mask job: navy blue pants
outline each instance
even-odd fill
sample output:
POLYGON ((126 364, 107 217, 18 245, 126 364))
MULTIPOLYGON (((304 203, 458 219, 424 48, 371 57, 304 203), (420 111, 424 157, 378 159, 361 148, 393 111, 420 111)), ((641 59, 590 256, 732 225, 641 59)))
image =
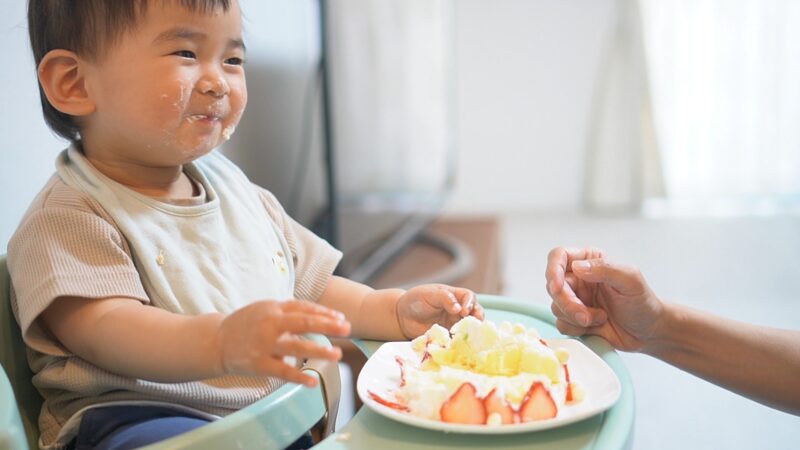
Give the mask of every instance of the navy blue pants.
MULTIPOLYGON (((195 429, 209 423, 208 420, 170 409, 154 406, 136 406, 120 405, 94 408, 87 411, 82 418, 78 434, 68 448, 74 450, 116 450, 133 449, 154 443, 195 429)), ((290 446, 286 450, 297 450, 309 448, 315 444, 308 433, 290 446)))

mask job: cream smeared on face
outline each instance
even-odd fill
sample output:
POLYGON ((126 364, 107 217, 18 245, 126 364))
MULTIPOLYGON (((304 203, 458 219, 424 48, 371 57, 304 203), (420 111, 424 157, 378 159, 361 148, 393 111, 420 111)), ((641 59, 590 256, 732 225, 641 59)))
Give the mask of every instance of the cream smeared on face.
POLYGON ((243 63, 245 50, 242 40, 241 13, 237 0, 232 0, 227 11, 221 9, 210 11, 189 9, 181 2, 151 2, 130 32, 123 33, 116 43, 95 60, 84 61, 82 67, 93 108, 92 112, 81 117, 81 137, 85 155, 106 176, 148 195, 159 196, 185 193, 183 166, 210 152, 232 134, 246 105, 247 94, 243 63))

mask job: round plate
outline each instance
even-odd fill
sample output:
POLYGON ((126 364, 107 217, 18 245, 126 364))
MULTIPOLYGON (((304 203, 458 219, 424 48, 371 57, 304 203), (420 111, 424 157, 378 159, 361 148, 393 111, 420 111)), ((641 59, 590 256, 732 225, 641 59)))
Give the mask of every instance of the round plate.
POLYGON ((556 418, 523 423, 491 426, 448 423, 420 417, 390 408, 376 401, 369 395, 368 390, 387 400, 394 400, 400 381, 400 368, 395 359, 396 355, 408 360, 416 360, 420 357, 412 350, 410 342, 388 342, 382 345, 368 360, 360 373, 357 384, 357 392, 364 404, 376 412, 391 419, 418 427, 448 432, 482 434, 496 434, 519 433, 555 428, 576 422, 607 410, 617 401, 621 393, 621 385, 614 371, 597 355, 582 343, 573 339, 549 339, 547 344, 554 348, 562 347, 570 353, 569 363, 570 377, 582 387, 585 393, 584 399, 580 402, 561 407, 556 418))

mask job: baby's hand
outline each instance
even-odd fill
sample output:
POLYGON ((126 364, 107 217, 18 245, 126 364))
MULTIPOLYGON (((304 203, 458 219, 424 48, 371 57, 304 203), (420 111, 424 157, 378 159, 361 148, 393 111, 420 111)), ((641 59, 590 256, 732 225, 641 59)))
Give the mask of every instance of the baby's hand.
POLYGON ((284 356, 294 356, 300 358, 318 358, 337 360, 341 358, 341 349, 337 347, 328 348, 304 339, 299 335, 306 333, 316 333, 332 336, 347 336, 350 332, 350 323, 346 321, 341 313, 307 301, 294 300, 285 302, 269 301, 259 301, 238 310, 226 317, 221 324, 217 340, 222 367, 225 373, 233 373, 247 375, 275 376, 286 380, 311 386, 316 385, 317 380, 284 361, 284 356))
POLYGON ((471 315, 483 321, 484 315, 483 308, 478 304, 474 293, 468 289, 436 284, 416 286, 407 291, 398 299, 396 312, 401 331, 408 339, 412 339, 422 334, 435 323, 448 328, 464 317, 471 315))

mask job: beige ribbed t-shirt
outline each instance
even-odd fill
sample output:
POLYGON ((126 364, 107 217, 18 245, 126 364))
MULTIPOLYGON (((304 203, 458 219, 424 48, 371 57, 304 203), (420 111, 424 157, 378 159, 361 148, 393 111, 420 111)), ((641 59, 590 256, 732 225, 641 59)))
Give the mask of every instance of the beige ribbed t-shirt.
MULTIPOLYGON (((8 263, 12 281, 12 306, 29 349, 28 359, 34 374, 33 381, 45 400, 40 416, 41 446, 45 448, 61 448, 73 438, 82 412, 93 405, 113 403, 164 404, 210 417, 227 415, 262 398, 282 383, 276 379, 236 376, 193 382, 169 384, 129 378, 106 371, 72 354, 43 327, 37 317, 54 301, 66 297, 98 298, 127 297, 151 304, 133 258, 130 244, 118 226, 97 200, 64 182, 58 175, 54 175, 33 202, 9 244, 8 263)), ((294 297, 317 302, 341 256, 339 252, 289 217, 271 193, 251 184, 290 252, 295 274, 294 297)))

